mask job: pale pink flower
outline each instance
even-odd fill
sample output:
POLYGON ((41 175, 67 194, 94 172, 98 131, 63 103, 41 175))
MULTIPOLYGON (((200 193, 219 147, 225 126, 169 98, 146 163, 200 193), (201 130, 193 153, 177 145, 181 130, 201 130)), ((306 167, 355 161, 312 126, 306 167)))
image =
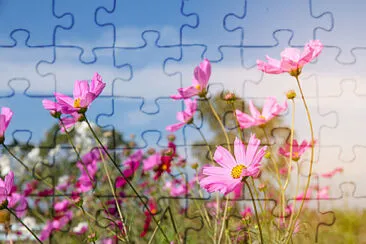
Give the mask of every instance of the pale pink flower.
POLYGON ((165 183, 163 188, 169 191, 170 195, 174 197, 183 196, 187 194, 188 194, 188 188, 186 183, 180 180, 174 180, 172 181, 168 181, 165 183))
POLYGON ((259 112, 257 108, 256 108, 251 100, 249 102, 249 108, 251 115, 251 116, 240 111, 241 110, 236 110, 236 115, 239 125, 242 129, 249 128, 249 127, 262 125, 266 123, 286 110, 287 110, 287 103, 286 101, 281 105, 278 103, 275 97, 268 97, 265 101, 262 111, 263 112, 259 112))
POLYGON ((160 165, 161 161, 161 155, 160 153, 156 153, 152 155, 151 155, 143 161, 143 171, 145 171, 145 172, 153 169, 159 165, 160 165))
MULTIPOLYGON (((292 151, 292 160, 297 161, 299 160, 306 150, 307 149, 312 147, 312 143, 308 142, 305 140, 299 145, 297 140, 295 139, 293 140, 292 151)), ((279 148, 279 154, 283 156, 288 158, 290 155, 290 144, 288 143, 283 147, 279 148)))
POLYGON ((87 233, 88 227, 88 223, 86 222, 80 222, 78 225, 73 228, 73 232, 78 235, 81 235, 85 233, 86 231, 87 233))
POLYGON ((253 213, 250 207, 247 207, 240 213, 241 215, 244 219, 249 218, 253 215, 253 213))
POLYGON ((223 147, 218 146, 214 154, 214 159, 221 167, 213 166, 205 166, 200 177, 200 186, 211 193, 216 191, 227 194, 233 191, 238 184, 241 184, 243 177, 252 176, 257 175, 260 170, 260 163, 265 153, 266 146, 259 149, 260 141, 254 134, 252 134, 246 149, 244 144, 242 143, 238 137, 234 142, 234 151, 235 159, 228 150, 223 147))
POLYGON ((178 121, 180 121, 181 122, 171 125, 167 126, 166 129, 167 130, 171 132, 174 132, 178 130, 184 126, 185 124, 189 124, 193 122, 193 118, 194 114, 195 113, 197 108, 197 104, 196 100, 186 99, 184 101, 186 107, 184 111, 180 112, 177 113, 176 117, 178 121))
POLYGON ((317 192, 316 198, 319 199, 329 199, 329 191, 330 187, 329 186, 325 186, 325 187, 319 189, 317 192))
POLYGON ((307 194, 301 193, 298 195, 297 195, 295 199, 298 200, 304 200, 302 199, 309 200, 311 197, 311 191, 309 188, 306 193, 307 194))
POLYGON ((61 105, 55 102, 50 100, 45 99, 41 101, 43 102, 42 103, 44 108, 49 111, 52 116, 57 118, 58 117, 61 115, 61 105))
POLYGON ((55 93, 55 95, 57 102, 61 107, 62 113, 67 114, 71 114, 75 112, 85 112, 93 101, 98 97, 105 87, 107 83, 103 83, 101 76, 96 72, 91 81, 90 86, 87 80, 75 81, 73 93, 73 98, 60 93, 55 93))
POLYGON ((206 95, 208 82, 211 74, 211 65, 208 59, 205 59, 195 68, 194 73, 194 77, 192 82, 192 86, 187 87, 178 89, 178 93, 177 95, 173 95, 170 97, 176 100, 181 99, 186 99, 192 97, 196 95, 204 97, 206 95))
POLYGON ((25 213, 28 205, 25 196, 16 192, 16 187, 14 183, 14 174, 11 170, 5 177, 3 181, 0 177, 0 204, 2 207, 6 207, 11 208, 15 211, 18 217, 22 217, 25 213))
POLYGON ((60 127, 62 132, 65 132, 65 128, 66 130, 68 129, 75 125, 78 122, 80 122, 84 120, 84 116, 83 115, 76 112, 73 113, 66 117, 61 118, 59 124, 60 127))
POLYGON ((9 125, 11 119, 13 115, 13 113, 11 109, 7 107, 2 107, 0 117, 0 142, 1 144, 4 140, 4 135, 6 130, 9 125))
POLYGON ((304 65, 310 62, 314 59, 319 55, 323 48, 323 44, 318 40, 311 40, 306 44, 302 53, 299 49, 293 48, 287 48, 281 52, 281 60, 276 60, 266 55, 267 63, 261 60, 257 60, 257 65, 258 69, 266 73, 273 74, 278 74, 286 72, 290 73, 293 76, 298 76, 301 72, 304 65))
POLYGON ((324 178, 330 178, 334 176, 334 175, 338 173, 341 173, 345 170, 341 167, 338 167, 333 170, 329 172, 324 173, 323 172, 320 176, 324 178))

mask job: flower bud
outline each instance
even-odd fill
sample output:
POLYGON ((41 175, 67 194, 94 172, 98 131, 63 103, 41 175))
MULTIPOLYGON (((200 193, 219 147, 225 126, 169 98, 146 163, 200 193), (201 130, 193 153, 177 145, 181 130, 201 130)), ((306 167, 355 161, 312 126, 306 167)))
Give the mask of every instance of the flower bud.
POLYGON ((147 152, 150 156, 151 155, 155 154, 156 150, 153 148, 149 148, 147 152))
POLYGON ((291 100, 295 98, 296 96, 296 92, 293 90, 289 90, 286 94, 287 98, 291 100))
POLYGON ((228 102, 234 102, 236 99, 236 95, 234 93, 230 92, 228 93, 224 96, 224 100, 228 102))
POLYGON ((177 137, 173 134, 169 134, 171 135, 167 135, 169 136, 167 137, 170 142, 174 142, 176 138, 177 137))

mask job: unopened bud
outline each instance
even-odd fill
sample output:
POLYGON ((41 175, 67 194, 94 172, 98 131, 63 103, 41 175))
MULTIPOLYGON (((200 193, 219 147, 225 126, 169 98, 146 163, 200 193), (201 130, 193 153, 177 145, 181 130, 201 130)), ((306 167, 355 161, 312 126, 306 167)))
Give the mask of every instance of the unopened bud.
POLYGON ((228 93, 224 96, 224 100, 228 102, 234 102, 236 99, 236 95, 233 93, 230 92, 228 93))
POLYGON ((191 166, 191 168, 195 170, 199 167, 198 163, 193 163, 191 166))
POLYGON ((156 150, 153 148, 149 148, 147 152, 150 156, 151 155, 155 154, 156 150))
POLYGON ((169 136, 167 137, 170 142, 174 142, 176 138, 177 137, 173 134, 169 134, 171 135, 167 135, 169 136))
POLYGON ((286 94, 287 98, 291 100, 295 98, 296 96, 296 92, 293 90, 289 90, 286 94))
POLYGON ((258 186, 259 191, 265 191, 267 186, 265 186, 267 185, 263 183, 258 186))

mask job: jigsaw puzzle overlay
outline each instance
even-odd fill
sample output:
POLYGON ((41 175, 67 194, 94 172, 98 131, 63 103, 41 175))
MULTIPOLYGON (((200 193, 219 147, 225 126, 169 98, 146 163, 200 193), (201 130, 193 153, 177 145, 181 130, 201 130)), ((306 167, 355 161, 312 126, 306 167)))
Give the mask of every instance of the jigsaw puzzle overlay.
MULTIPOLYGON (((252 100, 255 105, 262 106, 267 96, 274 96, 281 102, 286 99, 286 91, 298 88, 292 76, 286 75, 267 75, 256 69, 256 59, 264 60, 266 54, 276 59, 285 47, 302 48, 308 40, 319 39, 325 45, 321 56, 303 68, 301 82, 313 120, 316 140, 315 161, 312 178, 313 189, 327 189, 328 197, 309 197, 307 204, 317 216, 311 226, 310 242, 324 241, 324 235, 338 227, 339 208, 363 210, 366 206, 366 189, 364 180, 366 144, 366 76, 366 32, 359 28, 365 23, 366 2, 361 0, 344 1, 336 0, 305 0, 301 1, 281 0, 155 0, 81 0, 77 1, 63 0, 0 0, 0 105, 12 108, 14 116, 6 134, 6 143, 13 152, 20 152, 19 145, 27 145, 30 153, 37 144, 41 150, 52 151, 54 157, 28 160, 31 168, 43 173, 37 177, 29 173, 29 178, 39 182, 47 178, 53 184, 40 186, 29 196, 34 198, 33 203, 45 208, 52 204, 57 194, 62 201, 70 192, 57 193, 58 167, 66 155, 73 155, 73 160, 77 161, 71 147, 58 130, 44 136, 56 122, 42 106, 42 99, 53 99, 55 91, 71 95, 75 80, 90 80, 96 71, 102 76, 107 86, 88 112, 89 120, 101 128, 101 133, 113 134, 113 140, 107 145, 116 157, 128 150, 164 150, 170 145, 165 127, 176 122, 175 114, 184 108, 184 102, 170 99, 177 89, 191 85, 194 67, 206 57, 213 67, 207 96, 213 97, 225 91, 232 91, 245 100, 236 108, 248 113, 247 101, 252 100), (325 174, 336 168, 342 168, 344 172, 329 178, 325 174), (133 146, 118 140, 119 136, 125 139, 133 134, 133 146)), ((184 195, 174 197, 166 194, 155 200, 156 211, 166 219, 178 212, 184 216, 184 241, 188 242, 201 231, 206 223, 199 214, 190 212, 190 207, 200 202, 211 203, 212 197, 204 193, 200 196, 184 195), (174 202, 180 204, 183 209, 164 209, 159 207, 174 202)), ((175 144, 180 156, 190 163, 210 157, 207 147, 199 143, 201 136, 198 129, 188 125, 175 133, 175 144)), ((305 112, 299 96, 295 100, 296 104, 295 139, 310 140, 305 112)), ((225 138, 217 139, 212 132, 206 110, 200 108, 194 122, 208 140, 225 144, 225 138)), ((289 136, 276 134, 282 127, 291 125, 291 113, 288 109, 274 125, 267 144, 274 146, 289 136)), ((194 172, 190 170, 185 176, 176 171, 168 176, 168 181, 187 186, 194 178, 194 172)), ((100 205, 99 215, 94 217, 100 228, 118 228, 118 223, 110 223, 108 215, 100 205)), ((229 125, 234 110, 223 105, 224 109, 219 115, 228 131, 236 131, 236 125, 229 125)), ((10 168, 15 171, 18 165, 3 155, 0 159, 2 177, 10 168)), ((274 197, 254 199, 275 212, 278 207, 274 197)), ((111 209, 117 210, 112 196, 97 192, 98 198, 111 201, 111 209)), ((236 201, 244 206, 250 204, 248 193, 236 201)), ((76 135, 74 139, 87 148, 88 141, 76 135)), ((66 233, 74 227, 71 222, 60 230, 66 233)), ((137 206, 135 197, 122 196, 137 206)), ((239 220, 240 216, 231 215, 228 222, 239 220)), ((7 240, 3 231, 0 240, 7 240)), ((68 213, 64 212, 60 218, 66 218, 68 213)), ((310 160, 305 157, 303 165, 310 160)), ((10 235, 15 240, 21 237, 10 235)))

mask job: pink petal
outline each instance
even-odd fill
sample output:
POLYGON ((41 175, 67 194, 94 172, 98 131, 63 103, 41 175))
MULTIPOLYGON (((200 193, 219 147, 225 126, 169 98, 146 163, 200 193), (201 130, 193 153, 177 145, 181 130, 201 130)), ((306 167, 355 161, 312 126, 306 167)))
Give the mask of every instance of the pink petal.
POLYGON ((247 166, 247 167, 251 164, 252 164, 254 157, 258 148, 260 144, 260 140, 256 138, 255 134, 252 134, 250 138, 247 146, 246 155, 246 161, 245 166, 247 166))
POLYGON ((225 148, 221 146, 218 146, 214 154, 214 160, 221 166, 225 168, 231 169, 237 165, 237 163, 229 151, 225 148))
POLYGON ((14 174, 11 170, 5 177, 4 181, 5 185, 5 188, 8 194, 10 194, 13 186, 14 184, 14 174))
POLYGON ((95 97, 98 97, 105 87, 106 85, 106 83, 103 83, 102 77, 97 73, 95 73, 92 79, 90 87, 90 92, 94 93, 95 97))
POLYGON ((184 122, 180 122, 180 123, 173 124, 166 127, 166 130, 172 132, 174 132, 178 130, 184 126, 185 124, 184 122))
POLYGON ((240 128, 245 129, 245 128, 249 128, 253 126, 257 125, 257 123, 255 119, 248 115, 244 113, 239 110, 236 110, 236 115, 240 128))
POLYGON ((234 152, 236 160, 236 161, 238 164, 242 164, 244 165, 246 161, 245 150, 245 146, 242 142, 237 136, 234 142, 234 152))
POLYGON ((193 86, 188 86, 190 87, 183 88, 179 88, 178 91, 179 94, 175 95, 172 95, 171 98, 175 100, 186 99, 192 97, 196 95, 198 95, 199 91, 193 86))

